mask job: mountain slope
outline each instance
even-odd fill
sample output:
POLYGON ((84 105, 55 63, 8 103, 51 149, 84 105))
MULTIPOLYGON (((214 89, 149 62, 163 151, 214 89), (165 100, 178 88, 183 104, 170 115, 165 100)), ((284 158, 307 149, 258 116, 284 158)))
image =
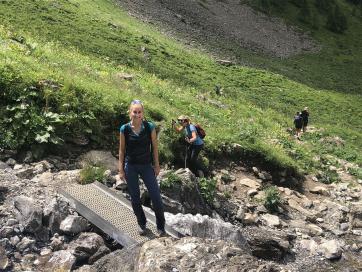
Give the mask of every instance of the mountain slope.
MULTIPOLYGON (((138 22, 128 16, 112 1, 101 0, 93 1, 3 1, 0 7, 1 41, 0 56, 2 60, 0 68, 1 82, 1 116, 6 117, 0 121, 3 148, 26 147, 33 143, 59 141, 58 137, 64 138, 75 133, 81 133, 99 143, 109 144, 116 149, 117 143, 115 138, 119 120, 125 121, 127 104, 135 96, 144 100, 150 117, 163 127, 161 138, 161 154, 164 162, 181 160, 177 152, 184 148, 178 144, 178 138, 171 131, 169 126, 171 119, 182 113, 187 114, 205 126, 207 133, 207 156, 211 163, 215 163, 221 154, 238 159, 244 159, 274 171, 286 168, 293 172, 301 170, 311 172, 323 168, 325 161, 314 161, 315 154, 323 156, 330 154, 342 159, 361 164, 361 97, 356 94, 343 94, 335 91, 317 90, 270 72, 236 65, 232 66, 220 65, 208 56, 189 49, 158 33, 156 29, 138 22), (312 114, 312 123, 318 132, 305 135, 303 143, 296 142, 286 129, 292 125, 291 119, 294 113, 306 105, 310 107, 312 114), (338 145, 327 140, 336 136, 341 137, 345 145, 338 145), (129 82, 122 79, 122 72, 133 74, 135 78, 129 82), (215 86, 223 87, 223 95, 215 94, 215 86), (25 100, 34 111, 21 109, 25 100), (49 112, 58 114, 59 120, 49 116, 49 112), (28 123, 23 119, 25 115, 30 119, 28 123)), ((340 163, 332 160, 332 164, 340 163)))

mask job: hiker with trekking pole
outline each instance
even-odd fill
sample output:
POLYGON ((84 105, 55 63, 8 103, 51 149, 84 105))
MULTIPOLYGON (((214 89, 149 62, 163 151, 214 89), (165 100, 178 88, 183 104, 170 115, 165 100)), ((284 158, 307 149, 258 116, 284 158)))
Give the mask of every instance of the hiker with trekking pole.
POLYGON ((201 126, 192 124, 189 117, 184 115, 178 116, 177 123, 172 119, 172 125, 174 129, 178 132, 185 131, 185 139, 186 143, 185 152, 185 168, 188 166, 191 171, 198 177, 204 177, 203 168, 201 164, 198 160, 198 156, 204 145, 203 137, 205 137, 205 133, 201 126))

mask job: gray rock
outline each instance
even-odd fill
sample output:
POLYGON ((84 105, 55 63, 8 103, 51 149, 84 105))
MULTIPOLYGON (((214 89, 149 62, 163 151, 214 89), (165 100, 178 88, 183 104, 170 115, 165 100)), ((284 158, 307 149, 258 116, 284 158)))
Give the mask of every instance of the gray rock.
POLYGON ((76 272, 125 272, 136 271, 137 267, 138 258, 140 249, 140 246, 131 247, 125 248, 121 250, 117 250, 103 257, 97 261, 91 266, 83 266, 76 272))
POLYGON ((15 164, 13 168, 13 170, 19 170, 23 168, 23 165, 21 164, 15 164))
POLYGON ((9 226, 5 226, 0 229, 0 238, 9 238, 15 233, 14 228, 15 227, 9 226))
POLYGON ((362 228, 362 204, 358 203, 351 206, 350 219, 351 224, 352 228, 362 228))
POLYGON ((211 211, 200 193, 196 179, 192 172, 187 168, 185 169, 181 168, 173 173, 179 178, 180 182, 176 182, 170 187, 162 189, 162 194, 166 195, 169 198, 181 204, 182 206, 182 210, 179 210, 177 205, 175 206, 165 206, 165 211, 173 213, 187 213, 198 214, 196 213, 205 214, 211 214, 211 211))
POLYGON ((138 256, 137 269, 138 272, 155 271, 187 271, 208 271, 212 272, 241 271, 250 271, 258 268, 262 263, 241 249, 230 245, 224 241, 210 240, 206 240, 194 237, 186 237, 178 240, 174 240, 170 238, 155 239, 147 242, 142 246, 138 256))
POLYGON ((308 234, 312 236, 321 236, 323 233, 323 229, 318 226, 314 224, 306 224, 306 229, 308 230, 308 234))
POLYGON ((77 261, 88 261, 88 260, 92 255, 96 254, 99 249, 103 246, 105 246, 104 241, 102 237, 95 233, 90 233, 84 232, 75 240, 72 241, 68 246, 68 250, 72 250, 73 251, 73 255, 76 257, 77 261))
POLYGON ((26 238, 28 237, 23 237, 21 241, 16 245, 17 251, 18 249, 21 253, 22 252, 29 248, 30 249, 35 245, 36 241, 32 239, 26 238))
POLYGON ((17 219, 24 227, 25 232, 34 233, 42 229, 42 210, 40 206, 36 205, 33 199, 23 196, 18 196, 13 200, 14 210, 17 219))
POLYGON ((46 170, 43 164, 41 163, 39 163, 33 166, 33 171, 35 175, 40 174, 46 171, 46 170))
POLYGON ((272 227, 277 227, 281 225, 281 223, 279 217, 275 215, 269 214, 265 214, 261 215, 261 217, 262 220, 267 226, 272 227))
POLYGON ((98 250, 91 256, 89 257, 88 262, 90 264, 92 264, 97 261, 97 260, 110 253, 112 251, 109 248, 103 245, 104 246, 100 246, 98 250))
POLYGON ((258 191, 255 189, 250 189, 249 191, 248 189, 247 195, 250 197, 252 197, 258 194, 258 191))
POLYGON ((6 225, 7 226, 12 226, 18 223, 18 220, 14 219, 15 218, 11 218, 7 220, 6 225))
POLYGON ((242 223, 248 225, 256 224, 258 221, 258 216, 255 214, 249 213, 245 213, 245 214, 242 220, 242 223))
POLYGON ((17 163, 14 159, 10 158, 5 162, 5 163, 11 167, 12 167, 17 163))
POLYGON ((9 168, 11 167, 7 164, 1 161, 0 162, 0 170, 3 170, 9 168))
POLYGON ((87 165, 103 165, 106 169, 110 169, 113 173, 117 173, 118 171, 118 166, 119 168, 118 160, 110 153, 112 152, 96 150, 93 150, 83 155, 79 158, 79 163, 82 168, 86 166, 87 165))
POLYGON ((180 233, 184 235, 211 239, 223 240, 231 242, 240 247, 246 247, 246 240, 242 235, 239 229, 231 224, 217 219, 213 219, 206 215, 202 215, 180 214, 175 215, 168 213, 165 214, 167 223, 173 228, 180 233))
POLYGON ((73 254, 71 250, 62 250, 54 252, 52 256, 47 263, 45 272, 46 271, 71 271, 73 268, 76 262, 76 258, 73 254))
POLYGON ((248 178, 242 178, 244 179, 239 179, 238 182, 239 184, 255 189, 259 189, 261 186, 261 184, 255 180, 248 178))
POLYGON ((320 244, 319 251, 328 259, 338 259, 340 258, 342 254, 342 250, 336 240, 331 240, 320 244))
POLYGON ((318 248, 318 244, 313 240, 309 239, 304 239, 300 241, 300 244, 302 248, 306 249, 312 253, 315 253, 316 252, 318 248))
POLYGON ((20 242, 20 238, 18 236, 14 236, 10 238, 10 243, 14 246, 15 246, 20 242))
POLYGON ((24 163, 29 163, 33 162, 33 155, 31 151, 27 151, 24 159, 23 160, 24 163))
POLYGON ((347 231, 349 228, 349 224, 347 223, 341 223, 340 226, 340 230, 343 231, 347 231))
POLYGON ((319 194, 326 196, 329 196, 330 194, 327 188, 326 188, 322 186, 315 186, 315 187, 310 189, 311 194, 312 193, 319 194))
POLYGON ((34 171, 32 167, 26 167, 21 169, 16 172, 16 176, 22 179, 32 179, 35 175, 34 171))
POLYGON ((54 251, 63 250, 64 241, 63 237, 52 237, 51 239, 50 248, 54 251))
POLYGON ((1 245, 0 248, 0 271, 2 271, 6 269, 10 266, 10 262, 7 256, 6 257, 6 252, 4 248, 1 245))
POLYGON ((69 207, 68 203, 61 198, 52 198, 48 205, 44 207, 43 213, 44 215, 44 224, 49 228, 51 235, 55 235, 53 234, 59 232, 61 222, 69 215, 69 207))
POLYGON ((279 260, 283 259, 286 254, 291 252, 290 251, 291 246, 289 242, 295 238, 295 235, 274 230, 267 230, 259 228, 254 232, 245 234, 253 255, 259 258, 270 260, 279 260))
POLYGON ((84 218, 80 216, 70 215, 68 215, 61 223, 59 229, 63 232, 67 234, 75 235, 81 232, 86 231, 89 227, 88 221, 84 218))

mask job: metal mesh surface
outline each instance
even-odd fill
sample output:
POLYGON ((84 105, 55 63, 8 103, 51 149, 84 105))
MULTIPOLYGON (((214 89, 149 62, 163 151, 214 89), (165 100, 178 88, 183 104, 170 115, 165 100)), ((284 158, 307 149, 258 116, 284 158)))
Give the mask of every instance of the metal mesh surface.
POLYGON ((118 200, 104 192, 92 184, 86 185, 74 185, 62 189, 82 204, 107 221, 120 231, 126 234, 138 243, 144 242, 156 237, 156 228, 153 223, 148 220, 147 227, 150 230, 146 236, 140 236, 138 233, 138 226, 137 221, 132 209, 130 207, 130 203, 126 203, 122 203, 123 201, 118 200))

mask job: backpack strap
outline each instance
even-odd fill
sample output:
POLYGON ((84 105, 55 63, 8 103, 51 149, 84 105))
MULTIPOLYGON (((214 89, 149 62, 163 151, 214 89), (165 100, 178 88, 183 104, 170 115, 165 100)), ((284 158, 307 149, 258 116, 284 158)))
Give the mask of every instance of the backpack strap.
MULTIPOLYGON (((130 123, 127 123, 125 126, 124 135, 126 139, 129 135, 131 131, 131 128, 130 123)), ((146 131, 149 136, 150 138, 151 136, 151 129, 149 124, 148 121, 143 121, 143 124, 146 131)))

